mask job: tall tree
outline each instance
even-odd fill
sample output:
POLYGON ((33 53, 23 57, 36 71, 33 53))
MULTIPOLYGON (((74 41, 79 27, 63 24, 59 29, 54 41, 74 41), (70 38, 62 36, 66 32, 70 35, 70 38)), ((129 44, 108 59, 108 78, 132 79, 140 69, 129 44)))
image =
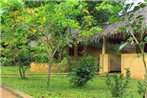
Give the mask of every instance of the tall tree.
POLYGON ((37 36, 40 42, 40 43, 44 44, 44 48, 46 49, 46 52, 48 55, 48 75, 47 83, 49 86, 50 82, 51 66, 52 66, 54 62, 54 58, 53 58, 55 54, 58 50, 59 48, 64 47, 71 44, 73 41, 73 36, 70 32, 69 33, 70 29, 75 29, 75 30, 79 28, 78 23, 75 19, 74 21, 76 15, 80 13, 80 10, 78 9, 74 9, 78 3, 79 2, 73 1, 68 1, 64 2, 60 2, 59 4, 55 2, 50 2, 50 4, 45 4, 44 6, 40 6, 39 8, 33 10, 37 13, 37 20, 35 24, 36 24, 36 27, 34 27, 35 34, 33 35, 37 34, 35 33, 41 34, 37 36))

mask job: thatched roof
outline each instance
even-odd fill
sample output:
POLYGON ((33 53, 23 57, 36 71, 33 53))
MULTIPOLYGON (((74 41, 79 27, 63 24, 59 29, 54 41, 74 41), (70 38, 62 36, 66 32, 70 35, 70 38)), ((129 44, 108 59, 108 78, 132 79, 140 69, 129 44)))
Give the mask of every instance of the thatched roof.
MULTIPOLYGON (((125 39, 121 33, 117 32, 114 32, 120 27, 126 25, 125 21, 121 21, 123 22, 117 22, 113 24, 110 25, 106 24, 102 25, 103 32, 101 33, 97 33, 99 34, 94 35, 92 39, 93 39, 93 42, 97 42, 98 41, 102 38, 103 34, 105 35, 107 39, 111 39, 115 40, 115 39, 119 41, 120 40, 124 40, 125 39)), ((143 25, 146 25, 147 27, 147 6, 145 6, 145 7, 140 9, 137 11, 133 13, 136 18, 138 15, 143 15, 144 18, 143 25)))

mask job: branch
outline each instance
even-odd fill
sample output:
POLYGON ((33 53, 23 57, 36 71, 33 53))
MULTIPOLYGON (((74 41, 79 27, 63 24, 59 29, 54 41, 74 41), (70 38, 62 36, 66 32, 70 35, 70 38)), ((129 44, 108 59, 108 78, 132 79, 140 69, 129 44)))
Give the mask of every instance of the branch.
POLYGON ((28 69, 28 65, 24 70, 23 72, 24 72, 28 69))
POLYGON ((52 55, 52 58, 54 56, 57 50, 58 50, 61 45, 64 45, 62 44, 58 45, 58 46, 54 51, 52 55))
POLYGON ((129 24, 129 19, 127 13, 128 12, 123 11, 125 12, 126 22, 126 23, 130 25, 129 26, 128 28, 132 36, 137 44, 139 44, 139 43, 135 36, 133 32, 133 27, 129 24))
POLYGON ((52 46, 49 42, 48 36, 45 36, 48 44, 49 45, 52 50, 53 48, 52 46))

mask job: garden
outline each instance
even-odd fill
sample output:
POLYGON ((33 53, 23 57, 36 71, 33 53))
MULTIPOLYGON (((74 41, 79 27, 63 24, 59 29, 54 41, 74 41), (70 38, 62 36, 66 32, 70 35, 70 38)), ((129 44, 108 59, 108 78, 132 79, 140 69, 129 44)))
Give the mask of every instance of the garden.
MULTIPOLYGON (((18 90, 35 98, 147 98, 147 64, 146 60, 147 32, 147 24, 146 22, 147 18, 145 14, 146 10, 146 1, 140 2, 141 1, 122 0, 101 0, 89 1, 67 0, 63 1, 57 0, 42 0, 34 0, 30 1, 26 0, 3 0, 0 2, 1 8, 0 7, 1 23, 1 36, 0 43, 1 56, 0 61, 1 63, 0 68, 1 88, 3 89, 7 87, 18 90), (122 68, 118 59, 111 59, 115 65, 111 68, 111 65, 108 69, 116 69, 111 72, 107 70, 104 66, 107 62, 104 57, 108 52, 116 55, 120 55, 123 53, 132 53, 133 49, 135 49, 135 54, 139 53, 142 64, 137 66, 142 66, 144 74, 143 79, 136 79, 132 78, 132 67, 121 69, 122 68), (143 14, 138 14, 143 12, 143 14)), ((135 73, 141 73, 140 71, 135 73)), ((8 90, 12 92, 14 90, 8 90)), ((18 96, 24 98, 26 97, 18 96)), ((5 97, 9 98, 9 96, 5 97)))

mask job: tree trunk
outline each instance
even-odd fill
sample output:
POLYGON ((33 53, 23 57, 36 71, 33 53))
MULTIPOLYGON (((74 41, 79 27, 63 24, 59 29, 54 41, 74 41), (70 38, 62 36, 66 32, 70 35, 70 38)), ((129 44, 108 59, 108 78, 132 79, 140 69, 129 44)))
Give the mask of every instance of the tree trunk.
POLYGON ((23 78, 27 78, 25 76, 25 71, 23 71, 23 78))
POLYGON ((3 73, 3 65, 0 66, 1 68, 1 73, 3 73))
POLYGON ((22 75, 24 79, 25 77, 25 70, 23 66, 22 67, 22 75))
POLYGON ((25 69, 23 66, 23 78, 26 78, 26 73, 25 75, 27 68, 28 70, 28 65, 25 69))
POLYGON ((25 70, 23 66, 19 65, 19 69, 20 77, 24 79, 25 77, 26 79, 25 71, 26 73, 27 67, 25 70))
POLYGON ((19 70, 20 77, 23 78, 22 65, 21 60, 22 59, 18 58, 18 62, 19 70))
POLYGON ((19 69, 20 77, 22 78, 23 77, 21 67, 19 64, 19 69))
POLYGON ((51 71, 52 61, 53 63, 52 58, 50 58, 50 60, 48 64, 48 75, 47 82, 47 86, 51 85, 50 84, 51 71))

